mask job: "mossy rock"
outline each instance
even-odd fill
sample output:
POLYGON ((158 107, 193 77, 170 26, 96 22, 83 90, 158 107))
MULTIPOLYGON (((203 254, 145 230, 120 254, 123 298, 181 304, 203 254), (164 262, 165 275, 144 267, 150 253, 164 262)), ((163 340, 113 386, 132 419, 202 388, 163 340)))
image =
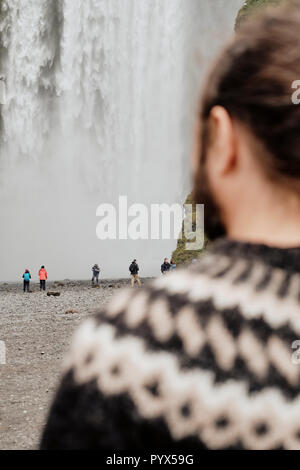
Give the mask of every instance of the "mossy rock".
MULTIPOLYGON (((183 222, 182 226, 182 230, 180 234, 177 242, 177 246, 175 250, 172 254, 171 258, 175 264, 179 266, 182 265, 191 263, 192 260, 197 258, 202 255, 204 251, 207 244, 207 240, 205 237, 205 241, 203 249, 199 250, 186 250, 186 244, 189 240, 183 232, 184 222, 191 218, 191 214, 187 214, 183 222)), ((195 217, 196 213, 196 206, 193 202, 193 197, 191 193, 186 199, 185 204, 193 204, 192 217, 195 217)), ((193 232, 190 234, 192 235, 195 233, 193 232)), ((191 220, 188 221, 191 222, 191 220)))
POLYGON ((239 29, 237 28, 252 14, 256 12, 260 8, 262 8, 271 5, 276 6, 282 3, 287 0, 246 0, 244 5, 243 6, 239 11, 236 20, 235 29, 239 29))

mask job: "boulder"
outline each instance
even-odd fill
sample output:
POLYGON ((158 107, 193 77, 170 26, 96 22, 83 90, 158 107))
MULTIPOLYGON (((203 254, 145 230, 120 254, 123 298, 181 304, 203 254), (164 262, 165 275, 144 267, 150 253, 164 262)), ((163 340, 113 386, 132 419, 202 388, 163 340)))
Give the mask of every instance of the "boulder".
POLYGON ((60 292, 48 291, 47 294, 47 296, 60 296, 61 294, 60 292))

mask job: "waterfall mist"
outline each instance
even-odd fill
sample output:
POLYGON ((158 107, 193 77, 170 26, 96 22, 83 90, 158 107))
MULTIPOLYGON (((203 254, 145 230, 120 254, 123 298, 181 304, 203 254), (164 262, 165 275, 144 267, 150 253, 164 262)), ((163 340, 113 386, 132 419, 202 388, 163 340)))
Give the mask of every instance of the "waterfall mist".
POLYGON ((102 269, 101 275, 108 278, 126 276, 131 258, 138 258, 141 276, 158 274, 162 258, 170 255, 176 241, 101 241, 96 238, 96 207, 102 203, 117 203, 119 195, 128 195, 128 203, 182 203, 190 190, 189 167, 194 114, 202 78, 212 56, 232 31, 236 14, 243 1, 238 0, 1 0, 0 30, 1 34, 0 75, 5 75, 6 101, 1 107, 0 200, 1 231, 0 236, 1 281, 20 279, 25 267, 29 268, 35 278, 39 267, 44 263, 51 279, 89 277, 92 265, 97 261, 102 269))

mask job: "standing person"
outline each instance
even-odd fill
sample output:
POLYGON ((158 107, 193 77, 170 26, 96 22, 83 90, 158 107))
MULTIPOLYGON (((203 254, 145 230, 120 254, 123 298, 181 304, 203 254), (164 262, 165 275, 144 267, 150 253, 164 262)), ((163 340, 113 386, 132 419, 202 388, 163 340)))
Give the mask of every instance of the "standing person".
POLYGON ((172 260, 170 262, 170 270, 175 270, 177 266, 175 262, 172 260))
POLYGON ((23 277, 23 290, 25 293, 26 289, 28 293, 29 291, 31 275, 28 269, 25 269, 25 271, 22 277, 23 277))
POLYGON ((96 283, 98 286, 99 282, 99 277, 100 269, 98 264, 95 264, 92 268, 92 274, 93 272, 92 281, 92 285, 94 285, 94 280, 96 280, 96 283))
POLYGON ((133 287, 135 283, 135 281, 137 282, 138 286, 141 286, 141 283, 138 275, 139 269, 136 259, 135 258, 129 267, 129 270, 131 274, 131 286, 133 287))
POLYGON ((40 283, 40 290, 44 290, 44 292, 46 288, 47 272, 44 266, 43 264, 40 269, 38 275, 39 275, 40 283))
POLYGON ((170 266, 170 264, 167 257, 166 259, 165 257, 164 262, 161 266, 161 272, 163 275, 168 274, 166 273, 170 271, 171 264, 170 266))

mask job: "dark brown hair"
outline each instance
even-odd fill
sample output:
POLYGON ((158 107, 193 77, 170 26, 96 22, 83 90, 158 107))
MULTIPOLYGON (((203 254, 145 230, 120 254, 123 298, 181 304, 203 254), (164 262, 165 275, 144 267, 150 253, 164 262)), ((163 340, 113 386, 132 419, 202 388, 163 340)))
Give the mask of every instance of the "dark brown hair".
POLYGON ((257 155, 266 171, 274 177, 296 182, 296 188, 300 178, 300 105, 293 104, 292 96, 295 91, 292 87, 292 83, 296 80, 300 80, 300 6, 299 1, 290 1, 282 7, 268 9, 259 15, 244 23, 239 29, 234 39, 226 48, 217 60, 209 74, 202 99, 200 117, 202 132, 202 148, 207 139, 209 118, 212 107, 216 105, 224 106, 232 118, 246 125, 262 146, 265 151, 257 155))

